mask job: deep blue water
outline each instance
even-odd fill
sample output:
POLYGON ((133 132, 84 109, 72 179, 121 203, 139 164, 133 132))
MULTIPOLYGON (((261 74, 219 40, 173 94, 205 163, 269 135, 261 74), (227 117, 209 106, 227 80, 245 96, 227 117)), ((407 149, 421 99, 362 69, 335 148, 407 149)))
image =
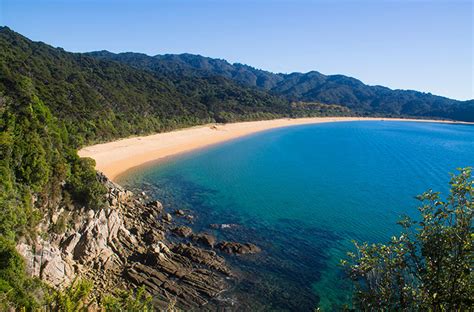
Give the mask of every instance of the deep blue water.
POLYGON ((402 213, 417 217, 417 203, 414 196, 430 188, 444 192, 448 190, 449 172, 454 172, 456 167, 474 166, 474 126, 412 122, 362 121, 308 125, 271 130, 204 149, 136 170, 121 179, 121 183, 129 187, 146 190, 168 207, 190 209, 196 217, 193 228, 215 234, 218 238, 254 242, 264 250, 260 255, 228 257, 228 261, 240 271, 241 278, 230 292, 222 296, 235 300, 242 309, 308 310, 317 305, 327 308, 350 300, 350 283, 344 279, 338 263, 352 247, 351 240, 368 241, 387 241, 390 236, 399 232, 396 222, 402 213), (212 223, 234 223, 240 226, 234 229, 213 230, 208 227, 212 223))

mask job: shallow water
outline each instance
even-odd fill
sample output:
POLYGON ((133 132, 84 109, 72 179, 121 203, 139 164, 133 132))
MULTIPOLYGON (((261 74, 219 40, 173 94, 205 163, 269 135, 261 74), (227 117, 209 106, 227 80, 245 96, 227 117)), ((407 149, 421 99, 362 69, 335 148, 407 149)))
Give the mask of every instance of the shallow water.
POLYGON ((308 311, 318 305, 327 309, 350 301, 350 283, 344 279, 338 263, 352 247, 351 240, 385 241, 400 230, 395 223, 401 214, 417 215, 415 196, 430 188, 444 192, 448 190, 449 172, 454 172, 456 167, 474 166, 474 126, 430 123, 404 122, 360 121, 297 126, 267 131, 174 158, 164 163, 141 168, 121 178, 120 183, 128 187, 147 191, 164 203, 165 207, 190 209, 197 216, 193 229, 214 233, 220 239, 254 242, 264 250, 260 255, 227 258, 239 270, 241 278, 228 293, 223 294, 222 298, 233 300, 241 310, 289 310, 308 311), (213 230, 208 227, 213 223, 230 223, 240 225, 234 229, 213 230))

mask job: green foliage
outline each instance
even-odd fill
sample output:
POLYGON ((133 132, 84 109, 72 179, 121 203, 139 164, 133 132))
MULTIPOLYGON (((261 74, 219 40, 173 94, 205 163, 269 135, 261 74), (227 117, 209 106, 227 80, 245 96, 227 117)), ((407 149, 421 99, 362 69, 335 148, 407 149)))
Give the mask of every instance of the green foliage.
POLYGON ((133 290, 127 291, 118 291, 117 294, 113 295, 106 296, 103 301, 102 305, 105 311, 122 312, 128 312, 141 311, 145 312, 154 311, 151 301, 152 301, 152 297, 147 294, 144 287, 140 287, 134 294, 133 290))
POLYGON ((24 269, 24 259, 19 255, 14 246, 14 242, 6 239, 0 236, 0 310, 5 311, 12 307, 19 309, 20 308, 33 309, 38 307, 35 295, 41 284, 38 280, 29 278, 26 275, 24 269))
POLYGON ((338 105, 332 104, 326 104, 315 102, 293 102, 291 105, 292 110, 291 111, 292 117, 311 117, 318 116, 322 117, 331 116, 350 116, 354 114, 346 107, 338 105))
POLYGON ((353 112, 366 116, 383 116, 387 117, 416 116, 447 118, 458 120, 474 121, 474 101, 458 101, 426 93, 408 90, 393 90, 380 86, 369 86, 356 79, 341 75, 324 75, 315 71, 303 73, 277 74, 253 68, 247 65, 239 64, 230 64, 224 60, 188 54, 148 56, 144 54, 134 53, 124 53, 116 54, 105 51, 88 53, 95 58, 109 60, 115 60, 134 67, 147 70, 161 77, 176 77, 181 80, 185 77, 210 77, 217 76, 232 80, 244 86, 255 87, 269 92, 292 101, 327 103, 325 104, 337 103, 348 108, 353 112))
POLYGON ((97 179, 95 168, 95 161, 90 158, 76 158, 71 169, 71 175, 68 180, 67 189, 77 203, 93 209, 99 208, 104 202, 106 190, 105 186, 100 183, 97 179))
POLYGON ((451 191, 446 200, 442 200, 439 193, 429 191, 418 197, 422 204, 419 210, 421 214, 420 220, 416 221, 406 217, 400 223, 404 229, 401 235, 393 238, 388 244, 356 244, 357 253, 349 253, 350 259, 343 262, 356 286, 355 297, 355 306, 363 310, 413 310, 456 311, 473 309, 474 304, 474 274, 472 267, 474 257, 473 208, 474 183, 470 168, 460 169, 460 173, 450 179, 451 191))
POLYGON ((61 312, 73 312, 88 311, 94 302, 91 298, 91 293, 93 286, 93 284, 87 281, 76 280, 69 286, 63 290, 53 290, 51 295, 47 298, 46 303, 47 308, 48 306, 48 311, 61 312))

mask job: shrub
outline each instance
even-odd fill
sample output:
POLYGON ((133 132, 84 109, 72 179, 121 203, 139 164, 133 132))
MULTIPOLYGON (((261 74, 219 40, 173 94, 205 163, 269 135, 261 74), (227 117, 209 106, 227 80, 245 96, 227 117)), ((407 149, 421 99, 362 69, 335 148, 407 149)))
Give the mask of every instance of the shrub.
POLYGON ((388 244, 356 244, 356 253, 349 253, 349 260, 342 261, 355 285, 354 302, 357 308, 365 310, 414 310, 451 311, 470 310, 474 304, 474 272, 471 267, 474 260, 473 239, 473 187, 474 183, 470 168, 460 169, 460 173, 450 179, 451 191, 446 200, 441 200, 440 193, 429 191, 417 197, 422 203, 420 209, 421 217, 418 221, 406 217, 399 222, 403 228, 402 235, 393 238, 388 244))

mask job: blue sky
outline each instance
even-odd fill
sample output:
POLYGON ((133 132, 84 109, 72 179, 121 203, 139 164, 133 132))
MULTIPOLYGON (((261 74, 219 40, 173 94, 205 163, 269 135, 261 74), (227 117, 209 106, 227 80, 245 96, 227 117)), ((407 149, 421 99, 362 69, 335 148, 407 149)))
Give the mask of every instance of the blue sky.
POLYGON ((473 1, 439 0, 427 1, 401 0, 321 1, 217 0, 211 1, 173 0, 167 1, 133 0, 0 0, 0 23, 36 41, 42 41, 69 51, 80 52, 106 49, 114 52, 135 51, 149 54, 180 53, 185 52, 226 59, 231 62, 238 62, 274 72, 285 72, 317 70, 325 74, 343 74, 355 77, 371 85, 379 84, 393 88, 414 89, 458 99, 473 99, 473 1))

